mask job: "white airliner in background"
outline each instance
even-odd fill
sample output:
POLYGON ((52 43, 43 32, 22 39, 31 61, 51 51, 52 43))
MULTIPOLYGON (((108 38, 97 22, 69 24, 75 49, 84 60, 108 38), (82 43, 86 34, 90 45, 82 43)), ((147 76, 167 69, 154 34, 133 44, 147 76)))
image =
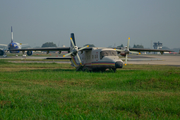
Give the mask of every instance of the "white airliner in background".
MULTIPOLYGON (((13 41, 13 30, 11 25, 11 42, 8 44, 0 44, 0 46, 4 46, 8 48, 6 49, 8 50, 0 49, 0 56, 2 56, 6 57, 6 51, 9 51, 11 53, 18 53, 21 51, 12 51, 13 48, 13 50, 17 49, 21 49, 21 45, 23 44, 16 42, 13 41)), ((24 43, 24 45, 25 45, 25 44, 24 43)))

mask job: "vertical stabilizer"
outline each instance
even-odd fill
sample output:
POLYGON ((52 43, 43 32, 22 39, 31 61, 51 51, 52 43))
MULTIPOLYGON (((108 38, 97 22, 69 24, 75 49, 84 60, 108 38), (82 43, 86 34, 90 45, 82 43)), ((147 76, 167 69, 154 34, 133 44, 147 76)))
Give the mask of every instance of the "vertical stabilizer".
POLYGON ((13 30, 11 25, 11 37, 12 35, 11 40, 11 44, 13 41, 13 30))

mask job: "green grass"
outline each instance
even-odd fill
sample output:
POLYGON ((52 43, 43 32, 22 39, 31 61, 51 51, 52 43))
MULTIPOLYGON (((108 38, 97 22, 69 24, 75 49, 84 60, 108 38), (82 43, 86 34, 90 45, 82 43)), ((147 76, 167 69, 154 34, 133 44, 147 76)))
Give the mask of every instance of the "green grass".
POLYGON ((103 73, 99 72, 76 72, 75 69, 71 68, 70 64, 42 63, 9 63, 0 59, 0 119, 104 119, 170 119, 180 119, 180 67, 149 65, 130 65, 126 66, 122 69, 118 69, 116 73, 109 71, 103 73))

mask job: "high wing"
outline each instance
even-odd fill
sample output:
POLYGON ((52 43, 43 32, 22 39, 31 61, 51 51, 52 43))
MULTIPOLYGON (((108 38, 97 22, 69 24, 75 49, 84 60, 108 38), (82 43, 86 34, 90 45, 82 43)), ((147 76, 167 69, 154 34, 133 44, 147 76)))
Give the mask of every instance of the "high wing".
MULTIPOLYGON (((85 51, 92 50, 92 47, 87 47, 89 48, 85 48, 81 51, 85 51)), ((79 47, 80 50, 82 47, 79 47)))
MULTIPOLYGON (((48 47, 50 48, 46 47, 48 48, 34 48, 20 49, 11 49, 11 51, 70 51, 70 47, 48 47)), ((86 48, 82 50, 92 50, 91 46, 90 48, 86 48)), ((81 48, 80 46, 79 48, 81 48)))
POLYGON ((29 45, 27 43, 25 44, 20 43, 20 45, 29 45))
POLYGON ((11 51, 69 51, 70 49, 70 47, 48 47, 50 48, 46 47, 48 48, 34 48, 20 49, 11 49, 11 51))
POLYGON ((167 50, 157 49, 151 49, 137 48, 129 48, 130 51, 135 51, 142 52, 140 51, 153 52, 160 52, 162 54, 164 52, 173 52, 171 50, 167 50))

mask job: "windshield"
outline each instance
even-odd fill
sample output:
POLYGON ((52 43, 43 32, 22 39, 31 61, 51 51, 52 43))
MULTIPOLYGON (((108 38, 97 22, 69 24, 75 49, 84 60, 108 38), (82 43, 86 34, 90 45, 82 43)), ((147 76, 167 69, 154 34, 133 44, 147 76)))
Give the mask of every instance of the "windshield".
POLYGON ((101 59, 105 56, 117 56, 117 52, 115 51, 101 51, 100 54, 100 59, 101 59))

